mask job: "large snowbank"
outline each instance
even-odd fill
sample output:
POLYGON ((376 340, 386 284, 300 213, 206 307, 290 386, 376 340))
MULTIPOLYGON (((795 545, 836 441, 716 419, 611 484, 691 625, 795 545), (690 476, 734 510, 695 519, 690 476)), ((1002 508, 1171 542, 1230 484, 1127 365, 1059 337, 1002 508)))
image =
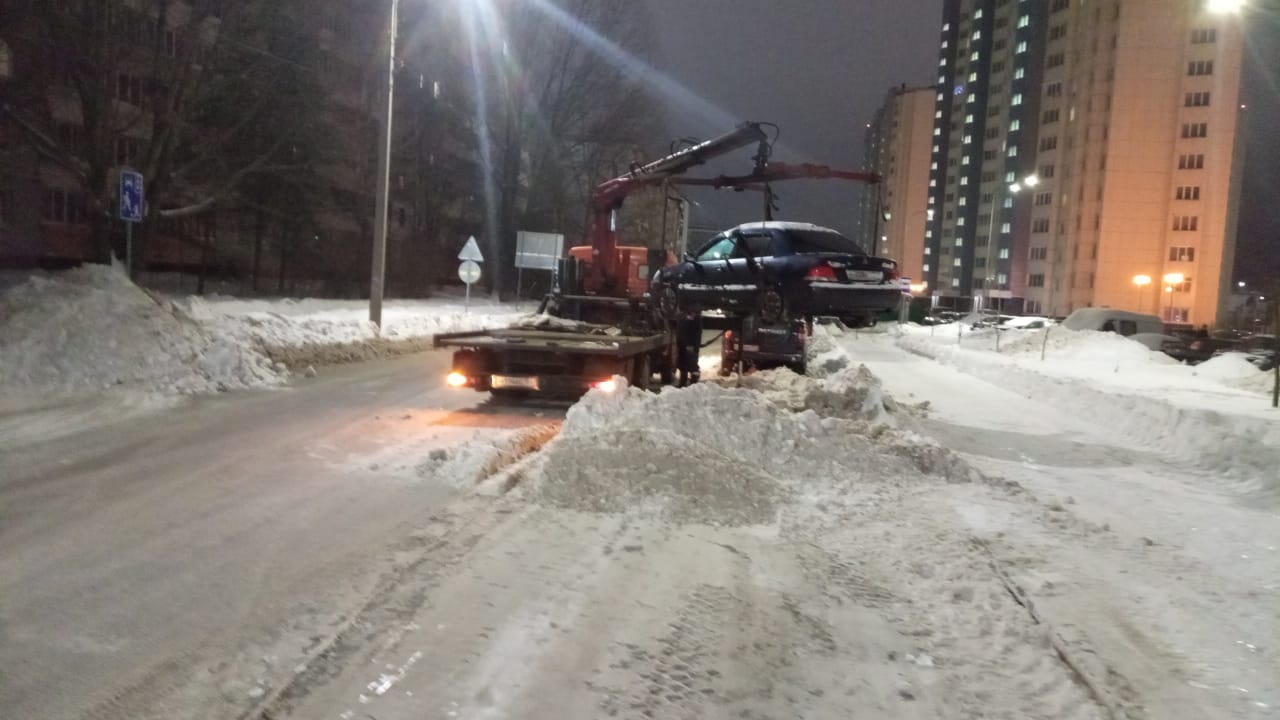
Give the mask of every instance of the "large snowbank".
POLYGON ((1206 369, 1170 364, 1167 357, 1111 334, 1052 330, 1059 338, 1043 363, 1031 346, 1044 340, 1040 332, 1004 353, 938 340, 918 331, 899 338, 898 344, 909 351, 929 357, 967 373, 1066 410, 1109 431, 1115 438, 1156 451, 1189 465, 1234 478, 1259 491, 1270 491, 1277 484, 1275 468, 1280 464, 1280 416, 1270 409, 1262 396, 1223 384, 1223 378, 1238 378, 1245 368, 1231 360, 1216 360, 1206 369))
POLYGON ((804 379, 785 370, 751 376, 747 388, 705 382, 683 390, 668 389, 658 395, 628 388, 614 393, 592 391, 569 411, 559 437, 547 449, 540 479, 534 483, 536 498, 551 505, 593 512, 651 512, 673 521, 723 525, 772 523, 785 500, 809 486, 930 475, 953 480, 973 480, 973 471, 954 454, 914 432, 892 427, 890 408, 897 408, 867 369, 859 367, 822 380, 804 379))
POLYGON ((244 300, 229 298, 165 298, 137 287, 117 268, 92 265, 64 272, 29 275, 6 274, 0 287, 0 387, 12 395, 59 396, 123 389, 172 395, 204 393, 280 384, 288 377, 288 368, 364 359, 429 347, 432 334, 496 326, 510 321, 520 314, 511 307, 477 300, 471 309, 454 300, 388 301, 381 330, 368 321, 365 302, 304 299, 244 300))
POLYGON ((63 394, 117 388, 139 388, 173 394, 203 393, 279 383, 284 376, 263 354, 232 339, 210 331, 170 304, 139 289, 116 269, 104 266, 88 266, 51 275, 34 275, 0 293, 0 388, 34 394, 63 394))

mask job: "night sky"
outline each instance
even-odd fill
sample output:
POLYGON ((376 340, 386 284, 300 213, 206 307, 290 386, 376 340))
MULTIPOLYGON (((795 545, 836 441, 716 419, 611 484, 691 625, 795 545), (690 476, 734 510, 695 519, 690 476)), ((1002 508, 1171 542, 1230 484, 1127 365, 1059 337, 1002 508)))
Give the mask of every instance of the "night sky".
MULTIPOLYGON (((711 137, 746 119, 773 121, 783 128, 776 159, 813 161, 850 169, 861 168, 864 126, 881 103, 890 85, 921 85, 933 82, 941 11, 940 0, 649 0, 659 41, 654 60, 658 67, 683 87, 660 93, 673 136, 711 137)), ((1251 14, 1246 86, 1248 159, 1238 262, 1240 277, 1251 282, 1280 275, 1280 0, 1270 0, 1251 14)), ((781 219, 806 220, 853 232, 859 187, 836 181, 791 183, 779 186, 781 219)), ((695 191, 694 223, 720 227, 762 218, 758 197, 695 191)), ((713 170, 748 171, 750 153, 745 152, 713 170)))

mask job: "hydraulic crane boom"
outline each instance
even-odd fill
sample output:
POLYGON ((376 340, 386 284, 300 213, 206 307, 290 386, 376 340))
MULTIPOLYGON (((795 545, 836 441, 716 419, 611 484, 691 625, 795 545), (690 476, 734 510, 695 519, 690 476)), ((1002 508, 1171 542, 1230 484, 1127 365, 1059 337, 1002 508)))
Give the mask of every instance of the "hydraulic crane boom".
POLYGON ((758 152, 754 159, 756 174, 766 169, 769 152, 769 141, 761 123, 746 122, 724 135, 698 144, 634 169, 626 174, 603 183, 594 190, 592 200, 592 218, 589 237, 592 259, 584 279, 584 289, 591 294, 607 294, 624 285, 618 276, 617 232, 614 214, 622 205, 628 195, 640 188, 660 184, 710 160, 752 144, 758 144, 758 152))

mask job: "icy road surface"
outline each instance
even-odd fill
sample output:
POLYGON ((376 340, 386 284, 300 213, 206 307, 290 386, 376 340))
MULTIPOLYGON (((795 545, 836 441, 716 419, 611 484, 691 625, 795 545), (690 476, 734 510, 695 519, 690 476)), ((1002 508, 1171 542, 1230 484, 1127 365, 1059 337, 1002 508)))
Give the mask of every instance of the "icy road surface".
POLYGON ((428 461, 479 435, 493 437, 557 421, 564 409, 540 408, 517 412, 481 404, 485 396, 442 389, 450 355, 432 352, 392 361, 333 368, 289 388, 192 399, 150 415, 126 399, 101 397, 87 405, 59 405, 38 413, 0 413, 0 717, 32 719, 235 718, 289 677, 348 622, 419 541, 415 536, 457 493, 458 478, 437 477, 428 461), (390 451, 397 462, 379 460, 390 451))
POLYGON ((554 409, 473 408, 477 395, 436 391, 445 360, 434 355, 341 370, 288 390, 204 399, 159 415, 30 447, 0 448, 0 696, 15 717, 336 719, 855 718, 1248 720, 1275 717, 1280 699, 1280 504, 1274 478, 1227 475, 1170 458, 1096 412, 1087 421, 1034 393, 1022 394, 902 350, 891 337, 845 334, 814 365, 819 380, 778 373, 750 377, 741 388, 705 384, 681 392, 594 394, 568 412, 560 436, 548 442, 554 409))

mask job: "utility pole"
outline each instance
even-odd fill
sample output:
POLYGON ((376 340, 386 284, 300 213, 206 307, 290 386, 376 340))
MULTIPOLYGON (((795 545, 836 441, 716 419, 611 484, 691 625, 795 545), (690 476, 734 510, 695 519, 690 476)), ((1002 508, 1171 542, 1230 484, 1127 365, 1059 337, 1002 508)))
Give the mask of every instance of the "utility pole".
POLYGON ((386 270, 386 252, 389 208, 389 195, 396 58, 396 43, 399 0, 391 0, 388 27, 388 72, 385 121, 380 129, 375 223, 372 254, 369 311, 369 320, 381 328, 383 298, 386 270))

